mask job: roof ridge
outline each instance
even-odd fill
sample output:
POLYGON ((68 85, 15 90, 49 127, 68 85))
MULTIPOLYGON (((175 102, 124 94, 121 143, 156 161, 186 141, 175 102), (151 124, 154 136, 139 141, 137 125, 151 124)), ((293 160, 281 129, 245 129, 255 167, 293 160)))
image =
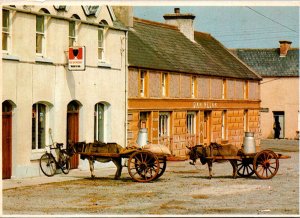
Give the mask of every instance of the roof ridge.
MULTIPOLYGON (((275 50, 280 48, 229 48, 229 50, 275 50)), ((299 48, 291 48, 288 50, 299 50, 299 48)))
POLYGON ((177 26, 173 25, 167 24, 162 23, 149 20, 141 19, 142 18, 133 17, 134 22, 142 23, 151 25, 156 26, 157 26, 161 27, 175 30, 179 30, 177 26))

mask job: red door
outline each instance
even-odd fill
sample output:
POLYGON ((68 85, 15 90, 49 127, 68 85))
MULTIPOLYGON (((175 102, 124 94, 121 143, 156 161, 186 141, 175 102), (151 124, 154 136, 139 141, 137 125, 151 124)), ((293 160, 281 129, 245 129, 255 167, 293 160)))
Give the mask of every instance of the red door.
MULTIPOLYGON (((78 142, 79 138, 79 112, 78 108, 79 108, 78 104, 76 102, 72 101, 68 106, 67 119, 67 141, 71 140, 73 142, 78 142)), ((71 169, 75 169, 78 168, 79 162, 79 155, 73 155, 71 159, 71 169)))
POLYGON ((5 101, 2 106, 3 106, 2 119, 2 178, 5 179, 9 179, 11 178, 12 170, 12 117, 11 106, 9 105, 5 105, 5 101))

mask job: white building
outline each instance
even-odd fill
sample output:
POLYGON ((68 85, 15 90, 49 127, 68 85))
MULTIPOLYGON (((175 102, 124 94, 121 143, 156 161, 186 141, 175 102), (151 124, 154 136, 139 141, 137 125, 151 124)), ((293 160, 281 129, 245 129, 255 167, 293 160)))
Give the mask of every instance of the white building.
MULTIPOLYGON (((126 116, 127 104, 126 83, 127 43, 126 39, 127 29, 118 21, 111 7, 107 6, 26 6, 18 5, 16 6, 2 6, 1 15, 3 20, 2 37, 2 122, 3 178, 17 178, 35 176, 41 174, 38 163, 39 158, 45 151, 45 146, 52 143, 51 134, 54 142, 63 142, 66 147, 67 140, 92 142, 97 139, 107 142, 116 142, 126 147, 126 116), (68 66, 68 49, 73 46, 84 46, 86 51, 86 65, 84 71, 69 71, 68 66)), ((78 156, 72 159, 72 168, 84 167, 78 156)))

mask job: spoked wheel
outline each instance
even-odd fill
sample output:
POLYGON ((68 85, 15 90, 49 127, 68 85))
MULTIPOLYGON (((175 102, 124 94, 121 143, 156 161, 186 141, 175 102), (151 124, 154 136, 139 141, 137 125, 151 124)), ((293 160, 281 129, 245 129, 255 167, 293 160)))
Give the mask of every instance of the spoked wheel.
POLYGON ((46 153, 42 155, 40 159, 40 167, 42 171, 46 176, 50 177, 54 175, 56 171, 56 164, 55 160, 53 156, 47 153, 46 153))
POLYGON ((237 170, 237 174, 242 177, 248 177, 252 176, 255 172, 254 173, 253 160, 254 159, 244 158, 241 160, 237 160, 237 165, 238 169, 237 170))
POLYGON ((277 172, 279 168, 279 161, 277 156, 273 151, 269 150, 263 150, 255 155, 253 162, 255 174, 261 179, 269 179, 276 175, 277 172))
POLYGON ((158 159, 152 152, 146 151, 138 151, 136 152, 135 152, 129 157, 128 162, 128 171, 133 180, 140 182, 148 182, 156 178, 159 172, 160 168, 160 164, 158 159))
POLYGON ((59 162, 62 171, 64 174, 68 174, 70 170, 70 158, 68 154, 64 151, 61 151, 60 158, 60 164, 59 162))
POLYGON ((166 162, 166 157, 162 157, 164 158, 159 158, 159 160, 160 166, 159 164, 160 168, 159 166, 159 171, 156 177, 154 178, 157 179, 162 176, 166 169, 167 162, 166 164, 167 160, 166 162))

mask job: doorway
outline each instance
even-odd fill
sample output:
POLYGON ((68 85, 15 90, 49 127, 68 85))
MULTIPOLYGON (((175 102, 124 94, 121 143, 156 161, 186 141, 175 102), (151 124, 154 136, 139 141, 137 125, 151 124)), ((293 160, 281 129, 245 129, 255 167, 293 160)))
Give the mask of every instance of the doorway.
POLYGON ((285 124, 284 111, 273 111, 273 115, 274 119, 273 122, 274 124, 277 123, 277 130, 279 131, 278 134, 278 136, 275 132, 274 126, 273 124, 274 134, 274 138, 278 138, 283 139, 285 136, 285 127, 284 129, 285 124), (279 125, 278 123, 279 121, 279 125), (278 128, 279 127, 281 128, 278 128))
POLYGON ((12 174, 12 105, 8 102, 10 101, 4 101, 2 104, 2 179, 10 179, 12 174))
MULTIPOLYGON (((73 142, 78 142, 79 138, 79 105, 76 101, 72 101, 68 104, 67 109, 67 142, 69 142, 69 140, 73 142)), ((75 169, 78 168, 79 162, 79 156, 80 155, 76 154, 72 156, 70 161, 71 169, 75 169)))

